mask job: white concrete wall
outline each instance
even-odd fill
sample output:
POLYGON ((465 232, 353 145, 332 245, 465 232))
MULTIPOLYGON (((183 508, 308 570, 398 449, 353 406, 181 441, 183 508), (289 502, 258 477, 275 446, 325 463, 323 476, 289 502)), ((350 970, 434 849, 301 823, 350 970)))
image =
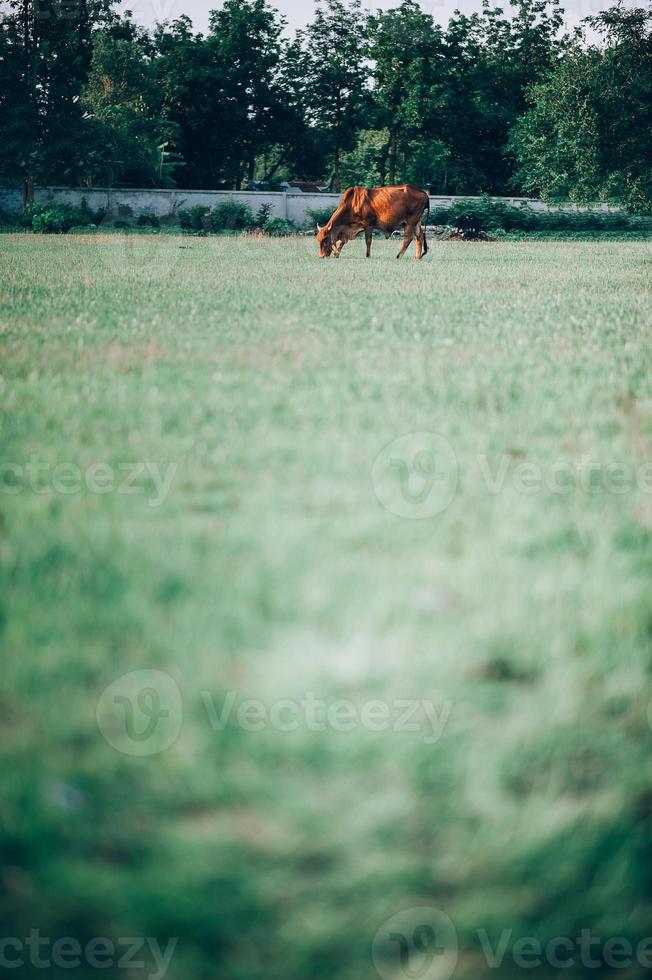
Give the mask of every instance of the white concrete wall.
POLYGON ((21 204, 21 193, 19 189, 13 188, 0 188, 0 210, 10 213, 20 210, 21 204))
MULTIPOLYGON (((248 203, 255 213, 263 203, 271 203, 274 216, 287 218, 299 227, 310 221, 306 212, 310 209, 335 209, 340 197, 337 193, 305 194, 299 192, 213 191, 166 189, 130 189, 39 187, 35 189, 35 200, 41 202, 48 200, 79 206, 84 197, 90 209, 95 210, 103 208, 115 214, 120 207, 129 207, 135 216, 145 211, 151 211, 161 217, 169 215, 172 211, 199 205, 213 207, 222 201, 231 199, 248 203)), ((21 210, 21 191, 15 188, 0 188, 0 209, 10 212, 21 210)), ((492 199, 515 205, 525 202, 534 210, 548 211, 548 205, 540 201, 517 197, 492 199)), ((460 198, 452 196, 430 196, 431 207, 448 206, 460 198)), ((597 206, 601 210, 618 210, 605 205, 597 206)), ((576 211, 578 206, 569 206, 576 211)))

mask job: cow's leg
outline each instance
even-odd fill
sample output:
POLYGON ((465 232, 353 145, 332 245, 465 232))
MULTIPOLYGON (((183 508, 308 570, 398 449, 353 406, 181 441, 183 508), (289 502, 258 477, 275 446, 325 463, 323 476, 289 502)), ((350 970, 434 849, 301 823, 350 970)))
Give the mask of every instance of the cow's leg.
POLYGON ((416 250, 416 258, 417 260, 421 259, 423 252, 423 233, 421 224, 419 222, 415 229, 415 234, 416 242, 415 246, 416 250))
POLYGON ((372 237, 373 233, 371 229, 365 229, 366 253, 366 257, 369 258, 371 253, 371 249, 372 237))
POLYGON ((406 225, 404 232, 403 241, 402 246, 397 256, 397 259, 400 259, 407 249, 414 236, 414 225, 406 225))

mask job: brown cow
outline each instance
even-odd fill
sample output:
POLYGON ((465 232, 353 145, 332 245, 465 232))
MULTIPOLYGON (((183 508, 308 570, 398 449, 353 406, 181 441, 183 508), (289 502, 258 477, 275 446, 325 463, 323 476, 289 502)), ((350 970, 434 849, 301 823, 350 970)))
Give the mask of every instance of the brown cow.
POLYGON ((425 232, 421 223, 424 209, 429 209, 429 197, 426 192, 412 185, 405 184, 396 186, 369 188, 355 186, 344 191, 340 204, 324 227, 318 227, 317 236, 321 257, 326 258, 332 253, 337 259, 344 244, 364 232, 366 243, 366 258, 370 257, 373 230, 381 231, 388 239, 396 228, 404 226, 403 242, 397 258, 404 254, 413 238, 416 237, 416 258, 420 259, 428 250, 425 232))

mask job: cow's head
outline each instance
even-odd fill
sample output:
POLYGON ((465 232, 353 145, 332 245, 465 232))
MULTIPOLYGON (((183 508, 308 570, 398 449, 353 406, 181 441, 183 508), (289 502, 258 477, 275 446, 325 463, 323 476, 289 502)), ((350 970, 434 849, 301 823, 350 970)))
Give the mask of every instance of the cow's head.
POLYGON ((320 256, 325 259, 331 254, 338 259, 343 246, 350 238, 344 226, 339 226, 335 230, 331 220, 324 228, 317 225, 317 231, 316 236, 320 249, 320 256))
POLYGON ((319 246, 321 258, 328 258, 333 251, 334 247, 332 232, 332 222, 329 223, 321 228, 318 224, 317 229, 316 238, 319 246))

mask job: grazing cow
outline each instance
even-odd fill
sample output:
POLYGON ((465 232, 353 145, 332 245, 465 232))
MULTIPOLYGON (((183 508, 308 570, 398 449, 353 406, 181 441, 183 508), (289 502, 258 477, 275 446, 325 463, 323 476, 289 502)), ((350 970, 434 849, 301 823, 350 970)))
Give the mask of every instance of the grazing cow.
POLYGON ((429 210, 429 195, 424 191, 411 185, 406 184, 396 186, 369 188, 357 186, 345 189, 338 207, 324 227, 318 227, 317 236, 321 257, 326 258, 332 253, 337 259, 344 244, 364 232, 366 243, 366 257, 369 258, 373 231, 378 229, 388 239, 396 228, 404 226, 403 242, 397 258, 404 254, 413 238, 416 238, 416 258, 420 259, 428 250, 425 232, 422 226, 422 216, 425 209, 429 210))

